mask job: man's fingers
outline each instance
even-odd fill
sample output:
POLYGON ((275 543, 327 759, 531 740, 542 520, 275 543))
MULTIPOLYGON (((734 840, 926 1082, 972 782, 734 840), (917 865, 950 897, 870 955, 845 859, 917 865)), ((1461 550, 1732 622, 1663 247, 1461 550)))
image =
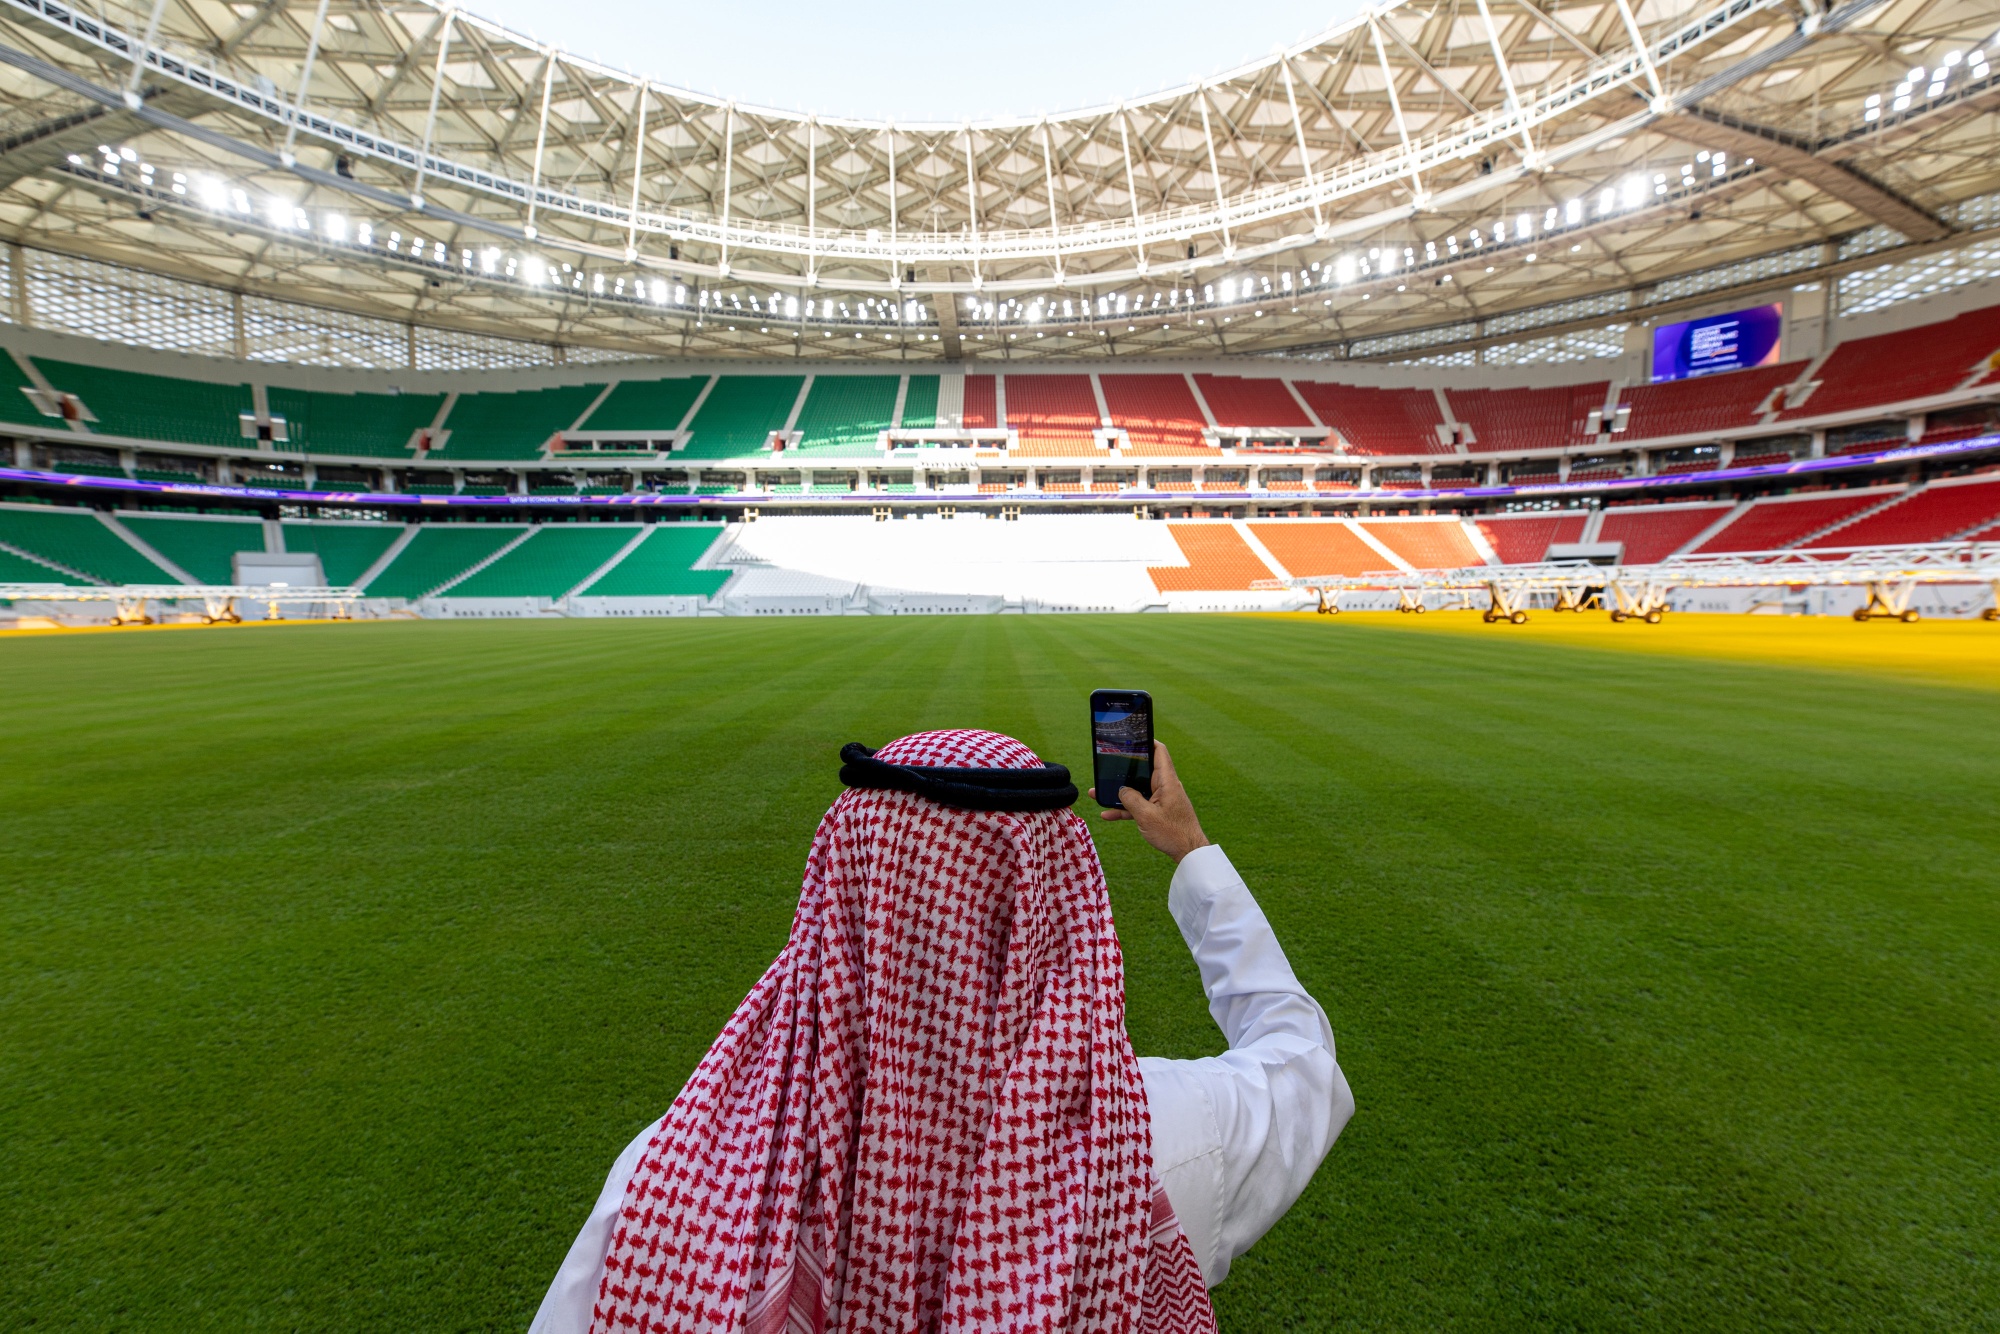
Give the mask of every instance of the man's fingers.
POLYGON ((1130 813, 1118 808, 1103 808, 1099 811, 1102 819, 1114 821, 1129 821, 1133 819, 1130 813))
POLYGON ((1121 786, 1118 793, 1120 805, 1135 821, 1141 811, 1151 809, 1148 799, 1135 789, 1128 786, 1121 786))
POLYGON ((1155 745, 1154 764, 1156 775, 1165 779, 1168 784, 1178 783, 1177 777, 1169 750, 1164 743, 1156 740, 1155 745))

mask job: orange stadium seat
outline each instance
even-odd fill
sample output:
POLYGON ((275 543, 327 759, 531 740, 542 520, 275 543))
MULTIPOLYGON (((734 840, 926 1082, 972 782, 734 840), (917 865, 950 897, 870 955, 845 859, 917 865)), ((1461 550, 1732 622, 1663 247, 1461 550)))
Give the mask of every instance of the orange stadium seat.
POLYGON ((1148 572, 1159 591, 1241 591, 1250 589, 1254 582, 1274 579, 1274 574, 1230 523, 1209 524, 1168 524, 1169 530, 1190 564, 1186 567, 1150 567, 1148 572))
POLYGON ((1453 518, 1390 522, 1362 521, 1361 526, 1374 538, 1415 569, 1449 569, 1483 565, 1484 560, 1473 546, 1459 520, 1453 518))
POLYGON ((1251 523, 1250 530, 1293 577, 1350 576, 1392 571, 1394 565, 1344 522, 1251 523))
POLYGON ((1293 384, 1324 423, 1336 430, 1356 454, 1401 455, 1451 452, 1450 446, 1439 441, 1437 429, 1445 423, 1433 393, 1427 389, 1384 389, 1300 380, 1293 384))

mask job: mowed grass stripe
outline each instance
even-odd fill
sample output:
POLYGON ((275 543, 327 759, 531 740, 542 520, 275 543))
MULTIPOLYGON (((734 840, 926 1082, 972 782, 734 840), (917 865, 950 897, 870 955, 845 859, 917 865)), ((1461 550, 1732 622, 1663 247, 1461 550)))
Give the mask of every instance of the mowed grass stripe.
MULTIPOLYGON (((1854 677, 1302 619, 968 617, 829 622, 430 624, 20 640, 3 645, 16 707, 0 718, 0 783, 11 848, 0 959, 0 1181, 14 1205, 0 1226, 0 1322, 198 1328, 523 1325, 618 1146, 660 1109, 784 938, 811 829, 834 794, 837 745, 969 722, 1009 729, 1085 773, 1084 692, 1099 684, 1148 686, 1213 835, 1242 866, 1335 1025, 1362 1111, 1303 1200, 1216 1294, 1225 1329, 1519 1325, 1852 1329, 1974 1326, 1999 1305, 1991 1257, 2000 975, 1992 695, 1888 681, 1849 709, 1854 677)), ((1114 890, 1140 1050, 1194 1056, 1220 1047, 1163 899, 1167 868, 1123 828, 1094 824, 1114 890)))

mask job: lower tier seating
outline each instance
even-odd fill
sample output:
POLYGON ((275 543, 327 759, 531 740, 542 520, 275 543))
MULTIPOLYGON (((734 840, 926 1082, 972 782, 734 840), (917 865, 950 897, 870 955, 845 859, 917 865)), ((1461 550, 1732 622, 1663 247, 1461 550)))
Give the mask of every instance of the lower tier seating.
POLYGON ((1487 516, 1478 521, 1479 530, 1502 563, 1519 564, 1542 562, 1552 544, 1566 544, 1580 541, 1588 516, 1583 514, 1532 514, 1505 516, 1487 516))
POLYGON ((1362 521, 1361 526, 1373 538, 1416 569, 1451 569, 1482 565, 1486 563, 1471 543, 1459 519, 1440 519, 1392 521, 1362 521))
POLYGON ((1697 503, 1670 507, 1610 508, 1605 511, 1597 539, 1601 543, 1618 543, 1623 545, 1622 560, 1628 564, 1652 564, 1663 560, 1681 549, 1733 508, 1731 501, 1697 503))
POLYGON ((690 569, 717 539, 719 530, 713 526, 693 524, 652 524, 644 540, 618 563, 582 591, 586 596, 713 596, 728 578, 729 571, 690 569))
POLYGON ((1394 565, 1345 523, 1278 522, 1250 524, 1251 531, 1288 573, 1298 578, 1351 576, 1390 571, 1394 565))
POLYGON ((443 524, 418 528, 407 545, 365 587, 364 591, 374 597, 419 598, 442 586, 523 534, 522 525, 443 524))
POLYGON ((0 542, 28 555, 60 565, 102 584, 167 584, 179 582, 98 519, 92 510, 31 506, 0 506, 0 542))
POLYGON ((1148 573, 1159 592, 1214 591, 1248 591, 1256 581, 1272 580, 1275 576, 1231 523, 1209 524, 1168 524, 1170 533, 1188 561, 1188 567, 1149 567, 1148 573))
POLYGON ((131 532, 199 582, 219 585, 235 583, 233 555, 240 551, 262 553, 266 546, 260 520, 202 516, 175 517, 120 514, 118 519, 131 532))
POLYGON ((1704 554, 1774 550, 1790 546, 1813 533, 1878 504, 1890 497, 1882 491, 1818 494, 1801 497, 1773 497, 1756 501, 1696 550, 1704 554))
POLYGON ((0 548, 0 582, 56 584, 81 586, 89 584, 87 580, 0 548))
POLYGON ((329 585, 338 587, 352 585, 376 562, 403 530, 401 524, 365 523, 325 520, 311 521, 286 521, 282 526, 284 549, 292 553, 313 553, 319 556, 323 573, 329 585))
POLYGON ((581 584, 639 533, 637 526, 625 524, 562 523, 538 525, 527 539, 469 577, 445 590, 451 597, 559 597, 581 584))
POLYGON ((2000 518, 2000 477, 1965 481, 1951 480, 1935 483, 1878 512, 1848 523, 1804 544, 1810 548, 1893 545, 1947 541, 1969 531, 1975 531, 2000 518))

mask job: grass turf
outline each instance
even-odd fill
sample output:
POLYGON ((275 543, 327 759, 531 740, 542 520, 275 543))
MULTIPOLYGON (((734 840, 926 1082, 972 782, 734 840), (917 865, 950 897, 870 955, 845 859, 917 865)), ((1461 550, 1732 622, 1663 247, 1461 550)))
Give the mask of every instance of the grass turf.
MULTIPOLYGON (((1360 1111, 1303 1199, 1215 1294, 1224 1330, 1492 1328, 1989 1329, 2000 1306, 2000 809, 2000 693, 1916 681, 1299 618, 968 618, 782 622, 433 623, 26 637, 0 645, 11 700, 0 721, 5 896, 0 925, 0 1328, 523 1328, 619 1146, 659 1112, 785 935, 812 826, 835 792, 836 746, 942 724, 998 727, 1073 765, 1082 760, 1084 692, 1099 684, 1148 685, 1206 823, 1261 897, 1301 976, 1331 1012, 1360 1111)), ((1141 1053, 1200 1055, 1220 1046, 1163 902, 1166 864, 1118 826, 1100 836, 1128 956, 1131 1032, 1141 1053)))

